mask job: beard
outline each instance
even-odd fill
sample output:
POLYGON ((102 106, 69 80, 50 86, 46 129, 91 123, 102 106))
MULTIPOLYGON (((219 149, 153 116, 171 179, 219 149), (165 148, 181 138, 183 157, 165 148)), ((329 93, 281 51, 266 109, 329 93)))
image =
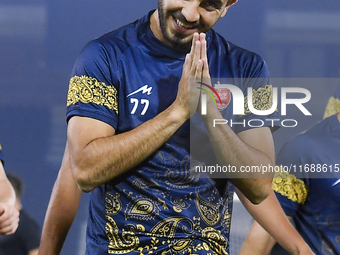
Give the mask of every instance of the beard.
POLYGON ((171 35, 167 30, 168 21, 166 18, 166 14, 164 10, 163 0, 159 0, 158 3, 158 13, 160 25, 161 32, 166 41, 174 48, 183 51, 189 51, 191 47, 191 40, 188 42, 183 42, 184 37, 182 37, 179 35, 171 35))

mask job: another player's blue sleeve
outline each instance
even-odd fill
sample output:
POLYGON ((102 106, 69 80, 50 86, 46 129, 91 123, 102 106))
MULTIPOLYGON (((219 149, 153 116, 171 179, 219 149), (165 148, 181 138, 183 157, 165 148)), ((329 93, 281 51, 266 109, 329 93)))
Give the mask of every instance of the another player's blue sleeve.
POLYGON ((86 46, 79 56, 74 66, 72 78, 70 79, 67 100, 67 121, 74 115, 97 119, 106 123, 116 128, 117 124, 118 104, 118 93, 112 78, 112 67, 108 59, 108 55, 102 44, 96 41, 93 41, 86 46))
POLYGON ((273 181, 273 188, 281 205, 285 212, 289 216, 294 216, 300 206, 304 204, 307 198, 308 194, 309 179, 301 175, 297 177, 295 170, 299 171, 299 167, 302 163, 304 158, 304 151, 305 151, 302 147, 306 145, 300 138, 301 137, 296 137, 291 141, 284 145, 277 157, 276 165, 282 168, 282 172, 275 173, 273 181))
POLYGON ((336 89, 332 96, 330 97, 325 110, 323 118, 325 119, 331 116, 340 112, 340 84, 339 84, 336 89))

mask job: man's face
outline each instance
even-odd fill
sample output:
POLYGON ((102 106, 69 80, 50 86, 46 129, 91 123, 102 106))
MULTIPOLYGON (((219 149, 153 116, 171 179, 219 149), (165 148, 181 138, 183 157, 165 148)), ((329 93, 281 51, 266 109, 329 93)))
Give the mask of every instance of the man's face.
POLYGON ((165 41, 167 43, 176 48, 182 49, 186 49, 190 48, 193 35, 196 32, 205 32, 212 28, 219 18, 225 15, 228 0, 159 0, 158 8, 160 28, 165 41))

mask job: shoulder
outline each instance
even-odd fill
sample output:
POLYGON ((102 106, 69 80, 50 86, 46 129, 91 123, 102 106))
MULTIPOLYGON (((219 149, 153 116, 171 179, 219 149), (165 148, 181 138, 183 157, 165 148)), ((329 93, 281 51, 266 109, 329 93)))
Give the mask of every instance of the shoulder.
POLYGON ((308 148, 308 146, 312 146, 322 142, 323 138, 324 139, 325 135, 331 131, 332 127, 332 117, 320 121, 312 126, 311 128, 292 139, 291 144, 291 146, 297 147, 300 149, 304 148, 308 148))
POLYGON ((137 20, 131 23, 119 28, 105 34, 93 40, 87 44, 85 48, 88 47, 94 49, 100 49, 106 51, 109 55, 112 51, 118 54, 124 52, 128 48, 132 46, 138 40, 140 36, 143 36, 146 25, 147 27, 146 17, 137 20))
POLYGON ((73 75, 81 75, 85 74, 96 77, 99 73, 104 72, 106 77, 109 79, 110 75, 116 71, 120 57, 130 48, 133 47, 138 38, 143 35, 143 30, 147 22, 145 22, 146 18, 144 17, 141 19, 103 35, 87 43, 78 56, 73 69, 73 75))
POLYGON ((218 33, 213 30, 210 33, 212 46, 211 51, 216 51, 219 57, 225 57, 225 61, 227 61, 232 65, 231 68, 234 68, 238 72, 242 74, 242 77, 246 77, 263 78, 269 77, 269 72, 265 60, 258 54, 247 49, 241 47, 227 40, 222 36, 218 33))
POLYGON ((304 159, 306 155, 310 154, 305 150, 310 147, 309 144, 311 144, 313 139, 312 140, 308 133, 303 133, 293 138, 285 144, 283 146, 278 154, 277 159, 277 164, 287 165, 288 164, 301 164, 302 159, 304 159))
POLYGON ((288 160, 292 162, 295 159, 304 163, 311 162, 315 155, 315 148, 322 144, 327 140, 325 138, 332 128, 331 121, 330 117, 321 121, 317 123, 309 129, 300 134, 293 138, 284 145, 280 151, 277 158, 279 163, 283 163, 283 162, 288 160))
POLYGON ((263 58, 258 54, 254 52, 237 45, 227 40, 221 35, 218 33, 214 31, 212 31, 212 33, 213 41, 220 46, 222 45, 226 48, 226 52, 229 56, 234 58, 240 61, 244 60, 254 62, 265 64, 265 62, 263 58))

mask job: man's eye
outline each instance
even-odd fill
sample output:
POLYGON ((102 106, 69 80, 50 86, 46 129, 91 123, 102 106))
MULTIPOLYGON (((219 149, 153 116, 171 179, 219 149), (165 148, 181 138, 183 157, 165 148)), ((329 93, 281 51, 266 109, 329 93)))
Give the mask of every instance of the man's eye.
POLYGON ((201 6, 206 9, 210 11, 213 10, 219 9, 221 7, 219 3, 215 1, 205 1, 201 3, 201 6))

